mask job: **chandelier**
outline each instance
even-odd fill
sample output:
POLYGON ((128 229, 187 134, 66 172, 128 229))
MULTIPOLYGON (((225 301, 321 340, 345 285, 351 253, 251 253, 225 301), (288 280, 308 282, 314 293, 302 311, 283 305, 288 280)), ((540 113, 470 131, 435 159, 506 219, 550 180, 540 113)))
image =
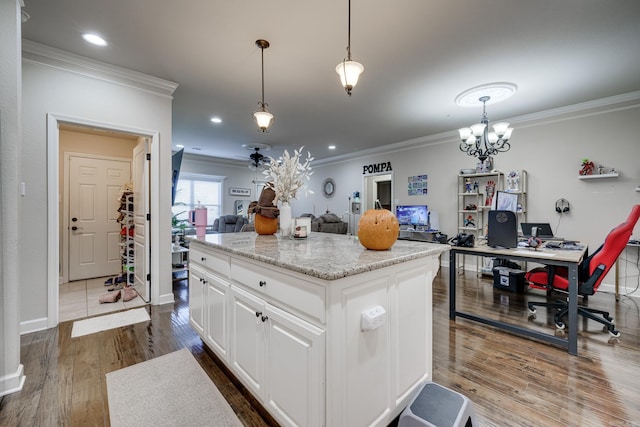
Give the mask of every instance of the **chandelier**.
POLYGON ((360 75, 364 70, 364 66, 358 62, 352 61, 351 57, 350 40, 351 16, 351 0, 348 0, 348 35, 347 58, 345 59, 336 66, 336 71, 340 78, 342 84, 349 96, 351 96, 351 91, 356 85, 360 75))
POLYGON ((270 45, 268 41, 262 39, 258 39, 255 43, 261 50, 261 54, 262 70, 261 74, 262 76, 262 96, 261 101, 257 104, 261 105, 259 109, 253 113, 253 115, 258 127, 258 131, 267 132, 267 131, 271 124, 274 116, 266 109, 267 103, 264 102, 264 49, 269 48, 270 45))
POLYGON ((459 147, 461 151, 465 152, 471 156, 476 156, 483 163, 488 157, 493 156, 501 152, 507 152, 510 148, 509 139, 513 130, 507 122, 496 123, 493 127, 494 131, 489 133, 489 120, 486 113, 486 102, 492 98, 486 95, 480 97, 479 101, 483 103, 483 114, 480 122, 469 127, 459 129, 459 134, 462 141, 459 147))

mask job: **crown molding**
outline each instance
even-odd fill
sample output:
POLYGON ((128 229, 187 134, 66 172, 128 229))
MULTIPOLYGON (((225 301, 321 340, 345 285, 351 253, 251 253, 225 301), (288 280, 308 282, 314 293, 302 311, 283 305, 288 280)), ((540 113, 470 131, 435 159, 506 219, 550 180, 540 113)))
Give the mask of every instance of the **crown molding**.
POLYGON ((162 79, 146 74, 87 58, 29 40, 22 39, 23 61, 44 65, 85 76, 142 90, 171 99, 174 91, 179 87, 177 83, 162 79))
MULTIPOLYGON (((640 108, 640 90, 627 93, 543 111, 504 119, 513 124, 517 124, 521 127, 529 127, 556 122, 572 120, 584 117, 603 114, 633 108, 640 108)), ((342 155, 317 160, 313 163, 318 166, 349 161, 374 155, 385 154, 446 143, 459 142, 458 130, 453 130, 381 146, 342 155)))

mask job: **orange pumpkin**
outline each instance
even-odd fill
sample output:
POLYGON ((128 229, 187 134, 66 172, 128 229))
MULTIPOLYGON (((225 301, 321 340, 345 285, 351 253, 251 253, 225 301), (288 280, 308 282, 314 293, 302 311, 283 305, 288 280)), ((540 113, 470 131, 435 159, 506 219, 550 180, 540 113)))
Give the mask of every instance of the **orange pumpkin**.
POLYGON ((257 213, 256 212, 254 223, 255 221, 255 229, 257 234, 264 235, 272 235, 276 233, 278 229, 278 218, 270 218, 257 213))
POLYGON ((361 217, 358 224, 358 237, 361 244, 368 249, 375 250, 388 250, 394 244, 398 237, 399 231, 399 224, 395 215, 390 211, 386 209, 371 209, 366 211, 361 217))

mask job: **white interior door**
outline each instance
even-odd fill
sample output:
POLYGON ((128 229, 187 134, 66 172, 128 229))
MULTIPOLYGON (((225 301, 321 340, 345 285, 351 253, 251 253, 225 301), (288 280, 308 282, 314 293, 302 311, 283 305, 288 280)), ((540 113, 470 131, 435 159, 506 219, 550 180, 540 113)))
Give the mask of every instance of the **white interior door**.
POLYGON ((117 221, 119 204, 119 195, 124 183, 129 182, 131 175, 131 161, 103 159, 79 156, 69 156, 69 281, 119 274, 121 267, 119 240, 120 225, 117 221))
POLYGON ((135 226, 134 245, 134 265, 135 287, 142 299, 149 303, 150 299, 150 290, 149 269, 150 249, 149 222, 148 218, 149 210, 149 194, 148 190, 149 182, 149 160, 147 160, 147 153, 149 153, 149 143, 147 138, 143 138, 139 144, 134 148, 133 155, 133 175, 134 197, 134 222, 135 226))

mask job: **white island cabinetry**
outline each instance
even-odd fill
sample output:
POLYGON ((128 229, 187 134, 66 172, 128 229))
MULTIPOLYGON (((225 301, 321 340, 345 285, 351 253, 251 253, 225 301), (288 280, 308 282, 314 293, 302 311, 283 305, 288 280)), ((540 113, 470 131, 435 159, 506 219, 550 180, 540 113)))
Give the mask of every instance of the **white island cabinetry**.
POLYGON ((439 256, 448 246, 418 242, 398 241, 390 251, 366 251, 354 237, 314 233, 307 239, 296 241, 276 236, 258 236, 251 233, 229 233, 191 240, 190 293, 191 324, 207 345, 282 426, 345 426, 386 425, 398 415, 421 383, 432 378, 431 305, 432 281, 439 268, 439 256), (375 330, 361 331, 361 314, 377 305, 385 310, 385 321, 375 330))

